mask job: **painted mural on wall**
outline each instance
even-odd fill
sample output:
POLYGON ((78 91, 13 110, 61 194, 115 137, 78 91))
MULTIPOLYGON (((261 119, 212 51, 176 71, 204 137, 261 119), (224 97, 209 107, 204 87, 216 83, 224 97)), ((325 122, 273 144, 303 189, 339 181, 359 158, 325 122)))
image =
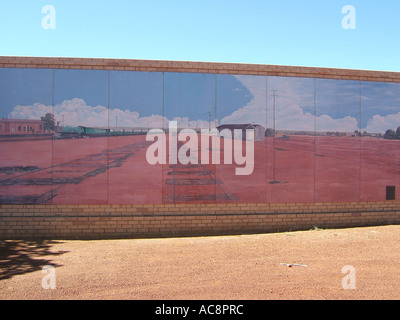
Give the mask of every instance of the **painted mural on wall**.
POLYGON ((153 72, 28 69, 2 68, 0 74, 0 204, 121 204, 250 203, 376 201, 398 198, 400 183, 400 84, 320 79, 241 75, 153 72))

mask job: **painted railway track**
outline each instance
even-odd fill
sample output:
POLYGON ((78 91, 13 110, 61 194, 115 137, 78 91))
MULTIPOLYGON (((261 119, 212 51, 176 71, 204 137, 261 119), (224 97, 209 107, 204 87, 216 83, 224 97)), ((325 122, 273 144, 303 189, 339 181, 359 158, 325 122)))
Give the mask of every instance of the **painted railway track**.
POLYGON ((147 146, 149 142, 140 142, 104 151, 96 154, 92 154, 67 162, 44 168, 36 168, 29 172, 25 172, 21 174, 13 175, 12 177, 0 180, 0 187, 12 188, 16 186, 16 190, 18 194, 8 195, 0 195, 0 204, 42 204, 47 203, 52 199, 57 196, 59 189, 67 185, 76 185, 105 172, 112 168, 121 166, 129 158, 134 156, 135 152, 147 146), (37 194, 30 194, 30 186, 42 186, 41 193, 37 194))
POLYGON ((164 192, 163 202, 166 203, 178 204, 183 203, 202 203, 229 202, 235 203, 236 199, 236 196, 228 193, 223 186, 223 182, 216 178, 215 173, 216 165, 191 164, 183 165, 182 164, 168 165, 167 175, 164 192))

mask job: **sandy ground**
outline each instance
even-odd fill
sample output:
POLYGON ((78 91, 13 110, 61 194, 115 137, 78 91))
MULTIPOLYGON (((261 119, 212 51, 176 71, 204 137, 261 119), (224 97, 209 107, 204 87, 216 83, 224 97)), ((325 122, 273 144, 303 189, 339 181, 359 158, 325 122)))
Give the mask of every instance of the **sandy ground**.
POLYGON ((104 299, 155 300, 185 299, 194 300, 215 299, 243 300, 279 300, 326 299, 333 300, 356 299, 400 299, 400 226, 375 227, 331 230, 313 230, 302 232, 212 237, 87 241, 46 241, 42 242, 2 241, 0 251, 0 300, 27 299, 76 299, 81 300, 104 299), (56 288, 46 290, 42 287, 44 277, 49 277, 50 273, 43 273, 42 268, 46 265, 54 266, 56 288), (352 266, 354 273, 342 273, 344 266, 352 266), (299 265, 288 266, 283 263, 299 265))

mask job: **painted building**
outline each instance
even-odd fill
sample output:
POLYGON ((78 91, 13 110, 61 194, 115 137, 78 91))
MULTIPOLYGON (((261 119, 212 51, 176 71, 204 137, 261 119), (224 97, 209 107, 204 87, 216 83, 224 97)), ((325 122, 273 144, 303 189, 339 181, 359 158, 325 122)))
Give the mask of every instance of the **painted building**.
POLYGON ((217 127, 217 128, 221 133, 221 131, 226 129, 232 132, 232 137, 234 137, 234 132, 235 130, 239 130, 242 132, 241 135, 242 140, 246 140, 263 141, 265 138, 265 129, 263 126, 256 124, 224 124, 217 127), (253 130, 250 133, 251 136, 247 136, 247 131, 245 130, 253 130))
POLYGON ((39 120, 21 119, 0 119, 0 135, 27 135, 40 134, 44 133, 44 126, 43 121, 39 120))

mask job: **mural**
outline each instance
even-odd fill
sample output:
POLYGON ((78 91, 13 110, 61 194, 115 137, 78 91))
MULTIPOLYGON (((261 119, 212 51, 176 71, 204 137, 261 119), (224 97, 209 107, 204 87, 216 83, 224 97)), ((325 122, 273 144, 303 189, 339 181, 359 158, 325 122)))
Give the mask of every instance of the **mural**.
POLYGON ((53 70, 11 69, 0 69, 0 144, 1 148, 0 159, 0 204, 28 204, 51 203, 53 197, 52 184, 53 179, 52 170, 52 150, 53 144, 52 137, 55 130, 53 104, 53 70))
POLYGON ((0 76, 0 204, 152 204, 328 202, 357 201, 381 201, 398 199, 400 180, 400 84, 286 77, 187 73, 1 68, 0 76))
POLYGON ((315 198, 317 202, 324 201, 334 201, 339 198, 343 201, 359 201, 360 154, 360 137, 357 133, 360 129, 361 110, 360 83, 357 81, 344 81, 320 79, 316 81, 315 95, 316 95, 316 137, 315 152, 316 156, 315 163, 315 198))
MULTIPOLYGON (((255 136, 254 148, 253 172, 248 175, 236 175, 237 163, 227 164, 224 163, 216 167, 220 190, 227 194, 231 203, 262 203, 267 201, 267 169, 268 165, 267 150, 268 142, 265 137, 265 131, 267 124, 267 94, 268 88, 267 77, 259 76, 218 76, 217 89, 218 89, 217 102, 217 111, 219 116, 216 121, 220 123, 222 128, 227 128, 231 130, 240 129, 245 130, 248 124, 253 125, 254 130, 261 129, 263 133, 261 138, 255 136), (233 86, 227 87, 231 81, 233 86)), ((243 142, 241 154, 249 155, 246 146, 246 142, 243 142)))
POLYGON ((109 161, 110 169, 108 173, 108 202, 114 204, 161 204, 163 200, 162 195, 163 165, 150 165, 146 160, 146 149, 150 143, 145 140, 147 131, 154 128, 163 128, 166 123, 164 116, 164 77, 162 73, 114 71, 110 73, 109 107, 109 161))
POLYGON ((361 138, 360 188, 360 200, 365 201, 370 201, 366 199, 399 199, 400 165, 399 148, 400 136, 400 84, 367 82, 361 83, 361 103, 362 107, 361 118, 361 129, 358 133, 361 138), (388 194, 391 189, 394 195, 388 194))

